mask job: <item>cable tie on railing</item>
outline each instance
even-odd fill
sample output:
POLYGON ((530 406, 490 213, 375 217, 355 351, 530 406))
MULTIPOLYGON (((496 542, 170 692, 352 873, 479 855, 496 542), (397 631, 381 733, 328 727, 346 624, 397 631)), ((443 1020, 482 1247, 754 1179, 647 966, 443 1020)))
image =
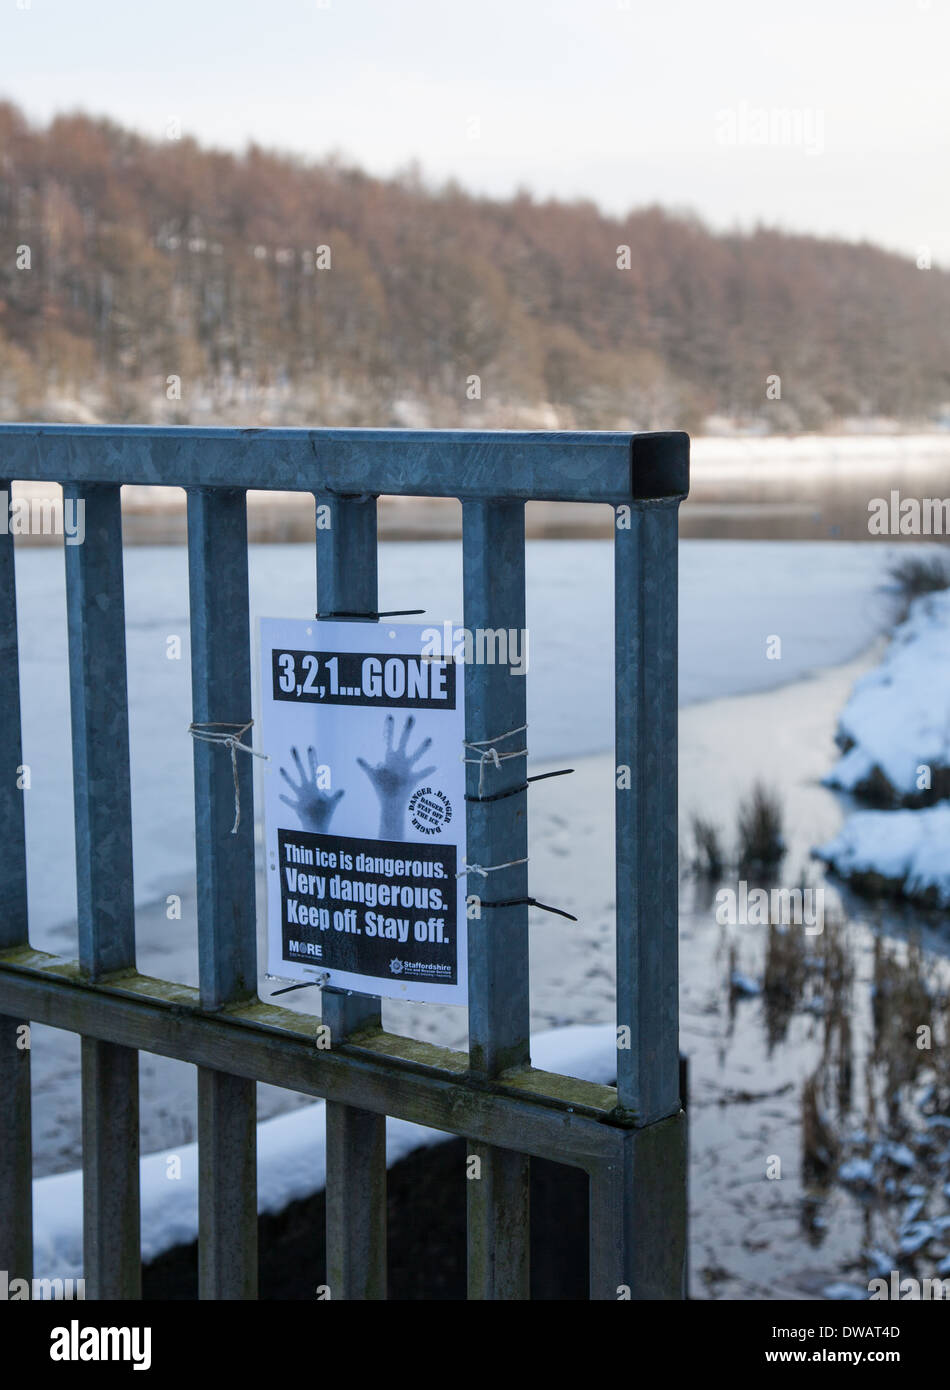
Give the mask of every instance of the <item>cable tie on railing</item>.
POLYGON ((578 921, 577 917, 561 909, 543 903, 532 897, 514 899, 491 902, 480 901, 479 908, 501 907, 517 905, 525 905, 532 906, 544 911, 558 915, 574 922, 578 921))
POLYGON ((426 613, 426 609, 416 609, 412 610, 391 610, 365 613, 350 611, 332 611, 328 613, 319 613, 315 615, 317 620, 348 619, 361 619, 374 620, 385 617, 418 615, 426 613))
POLYGON ((463 754, 459 760, 465 763, 479 765, 479 783, 478 787, 479 799, 482 794, 486 763, 491 763, 500 770, 500 762, 514 758, 527 757, 528 753, 527 747, 509 752, 499 752, 493 745, 526 730, 529 726, 525 724, 488 739, 476 741, 463 741, 464 747, 479 755, 474 758, 466 758, 463 754))
POLYGON ((329 971, 317 979, 310 981, 301 982, 285 986, 273 992, 269 997, 273 998, 286 993, 310 987, 316 987, 321 989, 325 987, 330 978, 329 971))
POLYGON ((531 783, 538 781, 570 774, 574 772, 573 767, 549 772, 544 774, 538 774, 526 778, 525 782, 513 788, 486 796, 479 796, 465 795, 464 800, 469 803, 488 803, 506 798, 526 791, 531 783))
POLYGON ((235 818, 231 834, 237 834, 241 818, 239 777, 236 753, 238 749, 261 759, 270 760, 270 756, 257 750, 241 742, 241 737, 253 727, 253 719, 242 725, 223 722, 191 723, 188 728, 189 734, 196 740, 225 747, 230 750, 232 764, 235 799, 235 818), (230 733, 222 732, 229 729, 230 733))

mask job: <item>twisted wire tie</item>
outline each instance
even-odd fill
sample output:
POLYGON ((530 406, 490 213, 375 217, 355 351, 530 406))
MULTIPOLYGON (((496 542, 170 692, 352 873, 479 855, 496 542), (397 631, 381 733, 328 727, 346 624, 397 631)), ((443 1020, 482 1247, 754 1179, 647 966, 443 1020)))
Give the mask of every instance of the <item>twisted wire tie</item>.
POLYGON ((253 727, 253 719, 242 725, 224 722, 191 723, 188 728, 188 732, 195 740, 225 747, 230 750, 232 764, 235 800, 235 818, 231 834, 236 835, 240 825, 241 817, 239 778, 236 751, 238 749, 265 760, 270 760, 270 755, 261 752, 240 741, 242 736, 253 727), (231 730, 231 733, 219 732, 224 730, 231 730))
POLYGON ((479 754, 476 758, 466 758, 463 754, 460 760, 464 763, 479 765, 479 774, 478 795, 482 797, 485 768, 488 762, 500 769, 501 762, 512 758, 527 757, 528 753, 527 747, 509 752, 500 753, 497 749, 491 746, 518 733, 526 731, 529 725, 525 724, 492 738, 478 741, 463 741, 463 747, 479 754))
POLYGON ((493 872, 527 863, 528 859, 527 857, 493 866, 483 866, 476 864, 469 865, 463 862, 463 867, 456 875, 456 880, 470 874, 476 873, 484 877, 493 872))

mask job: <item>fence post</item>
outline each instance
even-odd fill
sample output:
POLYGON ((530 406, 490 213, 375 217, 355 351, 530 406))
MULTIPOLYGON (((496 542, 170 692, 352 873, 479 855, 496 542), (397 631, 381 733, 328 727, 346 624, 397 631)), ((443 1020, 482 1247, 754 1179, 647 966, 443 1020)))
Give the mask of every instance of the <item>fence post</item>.
POLYGON ((677 501, 618 507, 615 526, 617 1027, 618 1119, 629 1126, 622 1164, 591 1179, 591 1297, 618 1298, 617 1286, 629 1288, 631 1298, 682 1298, 685 1254, 685 1123, 680 1111, 678 1023, 677 627, 677 501))
MULTIPOLYGON (((85 508, 85 539, 81 545, 65 545, 73 759, 80 970, 91 980, 134 967, 135 947, 129 737, 120 486, 67 484, 63 494, 85 508)), ((136 1050, 84 1037, 82 1043, 83 1225, 84 1275, 91 1298, 140 1298, 138 1054, 136 1050)))
MULTIPOLYGON (((459 880, 467 893, 482 900, 480 912, 468 921, 469 1047, 471 1071, 489 1080, 508 1068, 529 1064, 528 905, 491 907, 491 903, 527 898, 527 864, 517 862, 512 868, 459 880)), ((479 1143, 471 1145, 471 1156, 479 1161, 479 1175, 468 1180, 468 1294, 470 1299, 529 1299, 529 1157, 479 1143)), ((465 626, 475 641, 478 632, 515 631, 521 642, 525 629, 525 562, 524 503, 467 501, 463 503, 463 569, 465 626)), ((465 740, 471 744, 490 742, 500 754, 527 748, 525 675, 512 675, 509 662, 478 660, 465 671, 465 740)), ((467 805, 467 863, 491 867, 527 858, 527 792, 467 805)), ((482 792, 487 796, 523 785, 526 777, 526 757, 515 757, 486 765, 482 792)), ((479 796, 480 767, 470 762, 466 779, 467 797, 479 796)))
MULTIPOLYGON (((257 994, 253 781, 250 755, 237 754, 240 824, 233 834, 236 817, 234 773, 227 749, 195 739, 194 746, 196 847, 200 990, 202 1007, 211 1011, 257 994)), ((190 490, 188 497, 188 531, 191 625, 193 721, 241 726, 251 720, 251 699, 246 496, 242 490, 190 490)), ((200 1066, 198 1070, 199 1212, 199 1289, 202 1299, 255 1299, 257 1295, 256 1091, 255 1081, 200 1066)))
POLYGON ((85 544, 66 550, 81 975, 16 949, 28 942, 23 798, 15 779, 22 758, 12 537, 0 534, 0 928, 0 1001, 0 1266, 24 1278, 32 1273, 29 1050, 17 1046, 19 1010, 82 1036, 85 1267, 92 1296, 133 1297, 139 1294, 138 1047, 149 1046, 199 1066, 199 1290, 202 1298, 254 1298, 257 1288, 256 1077, 334 1098, 327 1103, 327 1280, 332 1299, 381 1299, 386 1297, 386 1113, 468 1135, 481 1171, 468 1182, 470 1298, 519 1300, 529 1298, 529 1159, 519 1149, 579 1163, 590 1173, 591 1296, 598 1299, 682 1298, 685 1256, 686 1126, 680 1098, 677 1034, 676 499, 687 483, 685 436, 539 436, 381 432, 248 432, 9 426, 0 429, 29 478, 68 477, 67 494, 86 505, 85 544), (422 1065, 387 1038, 349 1049, 346 1039, 381 1028, 379 998, 326 990, 322 1008, 336 1055, 314 1060, 302 1034, 257 1000, 253 790, 250 758, 238 756, 236 787, 228 750, 200 741, 194 747, 200 990, 169 998, 164 985, 125 979, 134 969, 134 918, 120 483, 161 479, 187 488, 194 722, 238 728, 251 720, 246 493, 267 458, 293 487, 340 487, 318 494, 317 570, 321 616, 372 622, 378 620, 376 500, 366 489, 464 496, 464 619, 476 649, 466 679, 466 891, 481 902, 469 929, 469 1075, 460 1086, 459 1055, 433 1048, 422 1065), (582 1087, 576 1114, 566 1076, 524 1101, 522 1072, 529 1062, 526 678, 515 674, 507 637, 517 633, 521 665, 525 627, 524 501, 537 495, 579 500, 636 499, 616 508, 617 1105, 610 1115, 582 1087))
MULTIPOLYGON (((326 1106, 326 1219, 327 1282, 332 1300, 382 1300, 386 1298, 386 1166, 385 1117, 329 1101, 326 1106)), ((376 497, 330 497, 315 493, 317 508, 317 597, 320 616, 344 615, 342 620, 374 621, 378 606, 377 509, 376 497)), ((337 990, 322 991, 322 1020, 330 1029, 331 1046, 337 1046, 356 1030, 381 1026, 381 1004, 377 997, 337 990)))
MULTIPOLYGON (((27 888, 25 841, 24 792, 19 785, 22 754, 16 599, 13 536, 6 529, 0 535, 0 844, 3 850, 3 872, 0 876, 0 949, 28 944, 27 888)), ((24 1021, 0 1013, 0 1184, 0 1266, 12 1277, 32 1279, 32 1170, 30 1048, 19 1046, 24 1036, 18 1032, 24 1021)), ((9 497, 10 482, 0 480, 0 494, 9 497)))
POLYGON ((608 1301, 681 1300, 685 1293, 686 1211, 686 1117, 681 1113, 644 1127, 627 1129, 622 1135, 620 1157, 596 1168, 590 1175, 590 1299, 608 1301))

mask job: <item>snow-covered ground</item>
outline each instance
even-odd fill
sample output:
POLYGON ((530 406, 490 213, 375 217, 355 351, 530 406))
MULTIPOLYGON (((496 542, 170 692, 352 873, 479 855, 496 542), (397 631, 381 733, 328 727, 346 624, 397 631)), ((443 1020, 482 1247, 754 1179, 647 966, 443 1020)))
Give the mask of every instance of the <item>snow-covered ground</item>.
MULTIPOLYGON (((826 778, 826 784, 859 794, 876 781, 892 791, 895 800, 917 798, 950 770, 950 590, 915 598, 905 621, 898 626, 880 664, 859 680, 839 720, 838 741, 846 750, 826 778)), ((864 811, 853 814, 834 838, 816 849, 815 854, 843 877, 899 892, 910 899, 950 907, 950 803, 944 800, 923 809, 864 811)))
POLYGON ((859 475, 861 479, 877 471, 890 488, 903 484, 905 477, 935 463, 945 466, 950 462, 950 431, 937 434, 813 435, 781 436, 699 436, 691 438, 691 474, 694 481, 702 484, 713 479, 718 481, 733 478, 746 485, 759 474, 775 477, 785 471, 800 476, 805 472, 824 484, 831 478, 859 475))
POLYGON ((950 803, 942 802, 922 810, 863 811, 852 814, 834 839, 815 850, 816 856, 833 867, 839 875, 860 885, 861 880, 878 891, 890 889, 911 899, 945 908, 950 907, 950 803))
POLYGON ((839 720, 838 740, 847 750, 828 775, 828 784, 849 791, 860 790, 876 770, 884 776, 898 798, 913 797, 921 790, 921 778, 940 769, 950 768, 950 589, 916 598, 905 621, 898 626, 879 666, 859 681, 839 720))

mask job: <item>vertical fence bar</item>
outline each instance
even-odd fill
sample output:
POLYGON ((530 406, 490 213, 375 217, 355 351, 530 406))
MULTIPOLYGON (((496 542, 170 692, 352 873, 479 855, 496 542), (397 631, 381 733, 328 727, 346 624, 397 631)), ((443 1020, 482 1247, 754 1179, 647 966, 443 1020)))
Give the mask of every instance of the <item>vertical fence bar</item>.
POLYGON ((618 1117, 632 1127, 624 1141, 624 1160, 591 1183, 591 1297, 618 1298, 617 1285, 628 1286, 631 1298, 682 1298, 685 1249, 685 1127, 680 1110, 678 1029, 677 626, 677 503, 654 503, 618 511, 615 532, 617 978, 618 1069, 618 1117))
POLYGON ((257 1203, 256 1082, 201 1066, 197 1077, 199 1164, 199 1295, 200 1299, 253 1300, 257 1298, 257 1203))
MULTIPOLYGON (((65 546, 76 848, 80 970, 91 980, 135 966, 129 734, 120 486, 116 485, 67 485, 63 502, 84 510, 84 540, 65 546)), ((138 1055, 134 1049, 82 1038, 83 1221, 84 1275, 92 1298, 138 1298, 141 1293, 139 1210, 138 1055)))
MULTIPOLYGON (((385 1117, 333 1102, 326 1105, 326 1228, 327 1280, 332 1300, 385 1300, 387 1269, 385 1117)), ((376 497, 326 497, 317 493, 317 594, 321 617, 339 616, 343 620, 374 621, 378 606, 377 511, 376 497)), ((334 990, 322 991, 322 1020, 330 1030, 331 1045, 336 1046, 355 1030, 381 1026, 381 1001, 373 996, 334 990)))
POLYGON ((133 1049, 83 1037, 81 1041, 84 1272, 89 1297, 108 1299, 136 1299, 141 1297, 138 1079, 138 1052, 133 1049))
MULTIPOLYGON (((466 742, 495 748, 500 756, 527 748, 525 676, 512 674, 507 639, 512 632, 522 644, 525 630, 525 549, 523 502, 463 503, 463 567, 465 624, 474 641, 473 663, 465 671, 466 742), (506 651, 500 654, 495 635, 505 633, 506 651)), ((468 894, 481 898, 480 915, 469 920, 469 1067, 486 1080, 513 1066, 526 1065, 529 1057, 528 909, 526 904, 493 907, 489 904, 527 898, 527 864, 518 863, 511 867, 461 880, 468 894)), ((524 1155, 479 1144, 472 1147, 472 1155, 480 1160, 480 1176, 468 1182, 468 1292, 471 1299, 523 1300, 529 1298, 529 1159, 524 1155)), ((523 860, 527 855, 527 793, 467 804, 467 863, 487 867, 523 860)), ((489 796, 521 786, 526 778, 526 756, 485 763, 484 776, 476 763, 467 766, 467 797, 489 796)))
MULTIPOLYGON (((24 795, 21 785, 22 744, 13 535, 5 528, 0 535, 0 844, 3 854, 3 871, 0 875, 0 949, 28 944, 24 795)), ((24 1044, 30 1034, 21 1032, 23 1021, 0 1014, 0 1244, 0 1266, 12 1277, 32 1279, 32 1169, 30 1051, 24 1044)), ((10 482, 0 480, 0 496, 5 507, 10 493, 10 482)))
MULTIPOLYGON (((194 763, 200 996, 203 1008, 213 1010, 257 994, 253 784, 250 754, 224 747, 194 739, 194 763)), ((187 497, 192 664, 193 718, 197 725, 243 726, 251 720, 251 693, 246 499, 242 490, 192 490, 187 497)), ((256 1087, 253 1081, 211 1069, 198 1067, 199 1198, 199 1294, 206 1299, 254 1299, 257 1293, 256 1087)), ((250 743, 250 729, 241 740, 250 743)))
POLYGON ((28 1035, 21 1032, 23 1021, 0 1013, 0 1109, 3 1119, 0 1131, 0 1267, 8 1271, 11 1278, 32 1279, 32 1164, 30 1052, 23 1044, 28 1035))
POLYGON ((685 1164, 684 1195, 685 1221, 687 1236, 684 1257, 683 1284, 684 1292, 683 1297, 688 1300, 691 1296, 690 1287, 690 1266, 688 1232, 690 1204, 689 1160, 690 1150, 689 1109, 689 1074, 690 1068, 689 1057, 681 1052, 679 1061, 680 1071, 680 1092, 681 1106, 684 1117, 684 1140, 685 1164))
POLYGON ((603 1301, 682 1300, 685 1295, 686 1221, 686 1115, 680 1113, 647 1126, 618 1131, 618 1154, 613 1161, 600 1165, 590 1175, 590 1298, 603 1301))
POLYGON ((618 1047, 618 1103, 642 1126, 679 1110, 678 987, 677 664, 677 509, 675 503, 632 508, 628 527, 615 529, 616 728, 617 1024, 630 1029, 629 1047, 618 1047))

